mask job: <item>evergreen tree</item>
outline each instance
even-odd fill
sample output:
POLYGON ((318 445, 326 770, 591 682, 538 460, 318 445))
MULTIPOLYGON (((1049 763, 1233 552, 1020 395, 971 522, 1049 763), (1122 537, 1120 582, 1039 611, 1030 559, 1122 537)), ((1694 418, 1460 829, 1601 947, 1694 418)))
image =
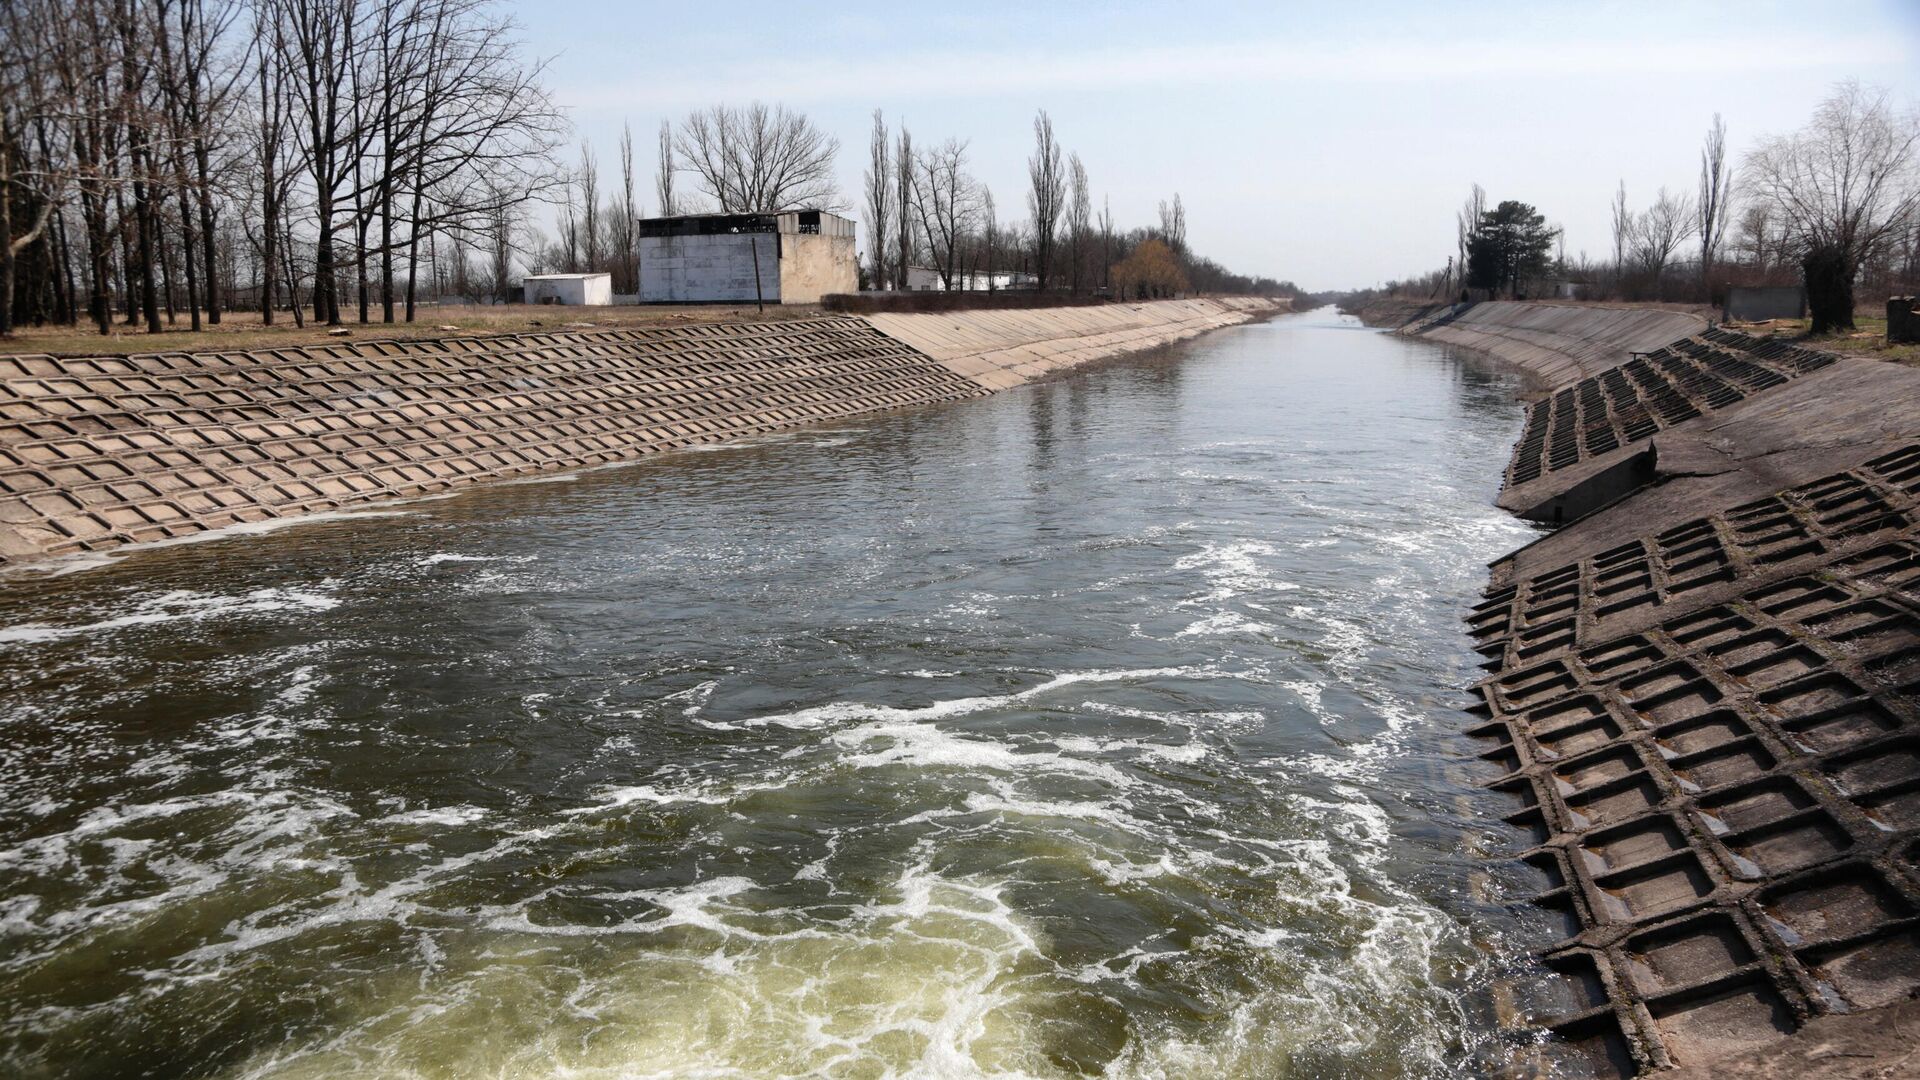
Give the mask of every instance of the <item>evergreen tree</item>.
POLYGON ((1558 230, 1548 226, 1543 216, 1528 204, 1509 199, 1481 215, 1468 242, 1467 280, 1471 286, 1487 289, 1497 296, 1504 288, 1513 292, 1521 281, 1543 275, 1550 264, 1550 256, 1558 230))

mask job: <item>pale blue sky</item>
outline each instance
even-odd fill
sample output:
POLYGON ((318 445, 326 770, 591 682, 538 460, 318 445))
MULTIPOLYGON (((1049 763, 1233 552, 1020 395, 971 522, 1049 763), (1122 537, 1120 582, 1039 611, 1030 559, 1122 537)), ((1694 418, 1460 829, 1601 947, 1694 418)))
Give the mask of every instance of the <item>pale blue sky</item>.
POLYGON ((857 205, 872 108, 909 125, 918 141, 971 138, 975 174, 992 188, 1003 218, 1022 215, 1033 111, 1047 107, 1063 144, 1083 155, 1097 199, 1108 194, 1120 224, 1147 223, 1158 200, 1182 192, 1193 246, 1237 270, 1291 279, 1312 290, 1360 286, 1440 266, 1453 248, 1452 212, 1475 180, 1495 199, 1523 198, 1566 227, 1568 252, 1608 250, 1608 202, 1619 179, 1638 205, 1662 184, 1693 190, 1700 137, 1716 110, 1724 115, 1734 149, 1801 124, 1834 81, 1850 77, 1892 88, 1905 103, 1920 103, 1920 0, 1705 3, 1441 3, 1314 5, 1171 3, 972 3, 943 13, 921 4, 640 4, 593 0, 514 0, 531 52, 555 58, 550 84, 608 173, 616 171, 620 123, 630 120, 649 177, 658 122, 712 102, 778 101, 802 110, 839 137, 842 201, 857 205))

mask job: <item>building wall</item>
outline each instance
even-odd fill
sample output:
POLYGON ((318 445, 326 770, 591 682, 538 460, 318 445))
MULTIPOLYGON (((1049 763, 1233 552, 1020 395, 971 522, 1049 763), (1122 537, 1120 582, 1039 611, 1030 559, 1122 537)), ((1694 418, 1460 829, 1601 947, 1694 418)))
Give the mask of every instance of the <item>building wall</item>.
POLYGON ((780 241, 795 239, 768 233, 640 237, 640 299, 642 303, 673 302, 756 301, 753 243, 757 242, 760 285, 766 302, 774 303, 782 300, 782 278, 779 254, 780 241))
POLYGON ((611 278, 607 273, 580 277, 554 278, 529 277, 523 282, 525 303, 536 304, 550 301, 558 304, 578 306, 585 305, 605 306, 612 303, 611 278))
POLYGON ((1722 316, 1727 320, 1752 321, 1801 318, 1806 315, 1806 302, 1804 289, 1799 286, 1737 286, 1729 288, 1722 316))
POLYGON ((780 285, 779 294, 781 302, 790 304, 817 303, 823 295, 838 293, 856 293, 859 288, 854 239, 851 235, 839 235, 794 233, 781 235, 780 285))
MULTIPOLYGON (((1011 271, 997 270, 991 273, 956 271, 955 291, 978 291, 1032 289, 1038 286, 1032 275, 1011 271)), ((938 269, 927 267, 909 267, 906 285, 907 291, 946 291, 938 269)))

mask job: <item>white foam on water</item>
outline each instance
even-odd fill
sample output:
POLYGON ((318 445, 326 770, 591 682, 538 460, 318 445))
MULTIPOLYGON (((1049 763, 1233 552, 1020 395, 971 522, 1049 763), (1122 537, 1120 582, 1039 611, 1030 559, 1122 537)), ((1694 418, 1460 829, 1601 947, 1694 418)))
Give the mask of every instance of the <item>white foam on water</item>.
POLYGON ((1254 620, 1235 612, 1222 611, 1196 621, 1175 633, 1175 638, 1232 636, 1248 634, 1255 635, 1270 635, 1279 632, 1272 625, 1254 620))
POLYGON ((1008 694, 951 699, 916 708, 908 708, 841 702, 730 722, 704 721, 708 727, 722 730, 777 726, 795 729, 814 729, 852 720, 871 720, 900 724, 920 723, 1000 709, 1038 698, 1061 688, 1083 683, 1121 682, 1157 678, 1218 678, 1218 672, 1194 667, 1173 667, 1108 671, 1067 672, 1055 675, 1033 688, 1008 694))
POLYGON ((576 481, 582 478, 582 471, 570 471, 560 473, 535 475, 497 481, 497 486, 519 486, 566 483, 576 481))
POLYGON ((458 805, 436 808, 429 808, 392 814, 380 819, 379 823, 389 825, 454 827, 471 824, 485 819, 489 812, 484 808, 468 805, 458 805))
POLYGON ((1261 541, 1243 540, 1227 543, 1203 543, 1200 550, 1177 558, 1172 567, 1178 571, 1197 571, 1212 586, 1208 592, 1181 602, 1181 606, 1218 602, 1249 594, 1260 596, 1275 592, 1297 590, 1300 585, 1274 577, 1261 564, 1261 558, 1278 554, 1278 548, 1261 541))
POLYGON ((95 635, 138 627, 274 613, 321 613, 337 608, 341 602, 332 596, 304 589, 275 587, 260 589, 241 595, 218 595, 189 590, 175 590, 140 600, 130 612, 91 623, 63 626, 41 623, 20 624, 0 629, 0 644, 34 644, 95 635))

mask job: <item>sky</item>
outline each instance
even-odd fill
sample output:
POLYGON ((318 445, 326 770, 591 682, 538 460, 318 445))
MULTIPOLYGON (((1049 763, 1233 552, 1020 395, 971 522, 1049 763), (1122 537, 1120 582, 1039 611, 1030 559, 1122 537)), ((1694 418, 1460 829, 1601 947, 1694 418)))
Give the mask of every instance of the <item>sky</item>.
POLYGON ((841 202, 858 207, 873 109, 926 145, 953 136, 969 140, 973 174, 992 189, 1002 220, 1023 216, 1034 112, 1047 109, 1061 143, 1084 159, 1097 205, 1107 197, 1120 227, 1153 223, 1158 203, 1178 191, 1187 209, 1189 245, 1236 271, 1290 280, 1312 291, 1359 288, 1441 267, 1454 249, 1453 213, 1477 181, 1493 200, 1522 199, 1563 227, 1568 255, 1610 253, 1609 199, 1622 181, 1634 206, 1650 203, 1660 186, 1694 191, 1701 138, 1717 111, 1736 157, 1762 137, 1799 128, 1838 80, 1885 86, 1903 106, 1920 106, 1920 0, 1699 3, 1517 3, 1235 4, 1060 0, 1024 3, 795 5, 736 0, 719 9, 613 0, 509 0, 529 55, 550 61, 547 85, 616 183, 621 125, 631 123, 648 203, 658 123, 714 103, 776 102, 802 111, 838 139, 841 202))

